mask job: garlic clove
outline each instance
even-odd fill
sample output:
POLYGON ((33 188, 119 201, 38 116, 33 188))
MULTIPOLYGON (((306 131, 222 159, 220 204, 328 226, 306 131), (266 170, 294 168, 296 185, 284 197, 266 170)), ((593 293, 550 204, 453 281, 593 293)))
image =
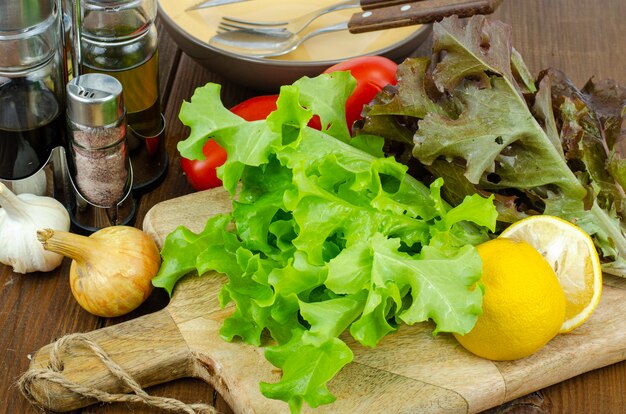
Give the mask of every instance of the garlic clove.
POLYGON ((70 220, 68 212, 62 204, 54 198, 29 194, 14 195, 4 184, 0 182, 0 262, 12 267, 15 273, 29 273, 37 271, 48 272, 62 264, 63 256, 52 252, 45 251, 37 239, 37 230, 43 226, 65 231, 70 229, 70 220))

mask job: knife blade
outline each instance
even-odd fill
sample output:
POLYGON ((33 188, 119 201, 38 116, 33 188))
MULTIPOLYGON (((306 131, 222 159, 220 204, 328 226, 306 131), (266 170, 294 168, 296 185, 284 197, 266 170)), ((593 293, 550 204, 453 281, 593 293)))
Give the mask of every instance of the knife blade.
POLYGON ((251 1, 249 0, 206 0, 208 1, 203 1, 188 8, 184 11, 189 11, 207 8, 212 7, 229 4, 242 2, 247 1, 251 1))

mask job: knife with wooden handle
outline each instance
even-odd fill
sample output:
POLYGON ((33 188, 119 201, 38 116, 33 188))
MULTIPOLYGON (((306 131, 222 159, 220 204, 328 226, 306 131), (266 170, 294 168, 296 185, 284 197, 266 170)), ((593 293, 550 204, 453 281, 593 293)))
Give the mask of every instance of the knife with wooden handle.
MULTIPOLYGON (((361 9, 365 11, 383 7, 393 6, 402 4, 415 2, 417 0, 360 0, 360 5, 361 9)), ((425 0, 420 0, 423 1, 425 0)))
MULTIPOLYGON (((415 2, 393 5, 353 14, 348 23, 348 28, 351 33, 359 33, 433 22, 455 14, 460 17, 467 17, 477 14, 492 14, 500 4, 502 0, 423 0, 415 2)), ((362 3, 369 0, 361 0, 362 3)))

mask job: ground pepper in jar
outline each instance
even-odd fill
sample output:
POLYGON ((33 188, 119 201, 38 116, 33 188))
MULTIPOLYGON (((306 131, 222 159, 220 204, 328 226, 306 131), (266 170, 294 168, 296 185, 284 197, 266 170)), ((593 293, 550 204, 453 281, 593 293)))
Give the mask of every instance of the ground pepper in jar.
POLYGON ((128 177, 128 161, 127 146, 125 138, 125 125, 117 127, 105 128, 97 128, 75 132, 72 144, 72 148, 76 173, 75 182, 81 194, 85 199, 98 206, 109 207, 114 205, 123 198, 128 177), (106 147, 98 146, 103 142, 115 142, 111 145, 106 147))
POLYGON ((74 78, 68 85, 68 122, 71 130, 70 141, 73 168, 73 179, 78 191, 84 199, 97 206, 110 207, 119 202, 124 196, 128 188, 129 165, 126 135, 126 123, 121 84, 113 77, 103 74, 86 74, 74 78))

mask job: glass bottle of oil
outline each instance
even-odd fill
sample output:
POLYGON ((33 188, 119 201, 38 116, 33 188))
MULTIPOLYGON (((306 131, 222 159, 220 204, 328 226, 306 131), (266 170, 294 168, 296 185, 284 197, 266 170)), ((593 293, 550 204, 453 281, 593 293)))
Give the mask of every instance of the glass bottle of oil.
POLYGON ((156 14, 156 0, 80 0, 81 25, 80 38, 81 52, 80 59, 80 73, 103 73, 113 76, 122 84, 124 101, 127 109, 128 141, 133 172, 133 190, 143 190, 151 188, 163 178, 167 168, 168 157, 164 147, 164 121, 161 115, 158 70, 158 36, 154 21, 156 14))

